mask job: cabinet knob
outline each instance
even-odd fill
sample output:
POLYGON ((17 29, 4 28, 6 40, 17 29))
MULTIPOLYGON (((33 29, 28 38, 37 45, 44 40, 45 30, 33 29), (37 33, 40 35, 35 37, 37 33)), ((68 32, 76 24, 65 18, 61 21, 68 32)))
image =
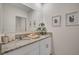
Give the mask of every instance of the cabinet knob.
POLYGON ((46 44, 46 48, 48 48, 48 44, 46 44))

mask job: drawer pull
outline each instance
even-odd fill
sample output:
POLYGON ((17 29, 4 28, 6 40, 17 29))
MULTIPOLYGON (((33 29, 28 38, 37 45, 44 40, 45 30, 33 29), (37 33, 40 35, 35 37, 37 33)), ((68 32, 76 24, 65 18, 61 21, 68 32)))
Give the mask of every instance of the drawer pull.
POLYGON ((48 44, 46 44, 46 48, 48 48, 48 44))

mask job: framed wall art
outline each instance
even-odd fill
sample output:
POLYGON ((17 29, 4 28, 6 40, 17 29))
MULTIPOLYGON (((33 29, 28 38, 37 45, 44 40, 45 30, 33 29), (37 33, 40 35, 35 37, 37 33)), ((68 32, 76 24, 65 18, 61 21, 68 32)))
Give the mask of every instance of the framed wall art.
POLYGON ((67 13, 66 16, 66 25, 69 26, 79 25, 79 12, 70 12, 72 13, 67 13))
POLYGON ((52 17, 52 25, 55 26, 61 26, 61 16, 56 16, 52 17))

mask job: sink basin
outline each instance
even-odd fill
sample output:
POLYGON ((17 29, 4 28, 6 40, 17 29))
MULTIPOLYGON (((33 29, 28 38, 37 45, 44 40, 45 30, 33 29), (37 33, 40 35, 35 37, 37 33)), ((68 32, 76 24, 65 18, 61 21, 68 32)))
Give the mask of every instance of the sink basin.
POLYGON ((27 36, 30 38, 35 39, 40 37, 40 35, 33 33, 32 33, 27 36))
POLYGON ((25 37, 21 39, 25 40, 30 40, 32 38, 27 37, 25 37))

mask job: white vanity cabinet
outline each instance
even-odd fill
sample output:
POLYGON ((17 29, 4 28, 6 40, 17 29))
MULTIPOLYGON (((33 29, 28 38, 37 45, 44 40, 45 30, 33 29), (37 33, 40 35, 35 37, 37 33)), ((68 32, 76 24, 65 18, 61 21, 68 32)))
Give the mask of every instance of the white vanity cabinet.
POLYGON ((51 40, 52 42, 51 37, 52 36, 47 36, 49 37, 45 37, 38 40, 29 44, 19 48, 12 51, 7 52, 9 53, 4 53, 4 55, 48 55, 52 53, 51 49, 52 50, 51 44, 52 46, 51 40))
POLYGON ((50 45, 52 45, 51 41, 51 37, 46 37, 48 38, 44 38, 44 39, 39 41, 38 43, 39 45, 39 49, 37 48, 29 53, 28 55, 50 55, 52 52, 52 46, 50 45), (38 50, 39 50, 39 51, 38 52, 38 50))
POLYGON ((49 55, 51 52, 51 38, 49 36, 47 39, 46 37, 43 41, 42 39, 39 44, 40 44, 40 55, 49 55))

